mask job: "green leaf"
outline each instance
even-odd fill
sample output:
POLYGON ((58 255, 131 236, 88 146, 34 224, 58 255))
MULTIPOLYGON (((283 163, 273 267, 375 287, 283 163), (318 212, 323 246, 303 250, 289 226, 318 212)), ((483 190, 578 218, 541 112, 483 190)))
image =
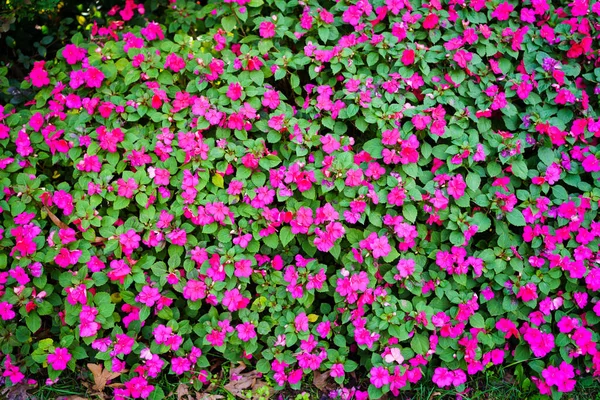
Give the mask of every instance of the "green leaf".
POLYGON ((124 79, 125 85, 129 85, 132 83, 139 81, 140 75, 140 71, 137 69, 131 69, 127 71, 127 72, 124 79))
POLYGON ((318 28, 318 33, 319 37, 323 43, 326 43, 328 41, 330 34, 329 35, 329 30, 326 26, 322 26, 318 28))
POLYGON ((227 32, 232 32, 236 25, 236 22, 235 17, 230 15, 231 16, 226 16, 221 19, 221 23, 223 27, 227 32))
POLYGON ((550 166, 555 160, 555 156, 554 152, 555 151, 550 148, 546 147, 543 147, 538 150, 538 156, 541 162, 542 161, 546 166, 550 166))
POLYGON ((381 158, 382 156, 382 151, 384 147, 381 141, 381 139, 377 138, 375 138, 368 141, 363 145, 363 149, 369 153, 373 158, 381 158))
POLYGON ((429 343, 428 339, 424 335, 417 333, 416 333, 411 341, 410 345, 413 350, 418 354, 422 354, 422 355, 426 354, 429 349, 429 343))
POLYGON ((568 194, 567 190, 563 187, 559 185, 557 185, 552 187, 552 192, 555 198, 558 199, 566 201, 568 200, 568 194))
POLYGON ((514 357, 515 361, 520 361, 527 360, 530 356, 530 350, 528 345, 523 343, 524 344, 521 344, 516 347, 514 357))
POLYGON ((340 258, 339 257, 341 252, 341 247, 339 243, 335 243, 335 244, 329 252, 333 255, 336 260, 340 258))
POLYGON ((262 359, 258 361, 256 367, 257 371, 265 374, 271 371, 271 366, 268 360, 264 359, 262 359))
POLYGON ((479 187, 481 181, 481 177, 476 173, 472 172, 469 172, 466 178, 466 183, 469 189, 470 189, 476 192, 479 187))
POLYGON ((451 71, 449 74, 455 84, 459 84, 463 82, 466 76, 464 71, 462 70, 454 70, 456 71, 451 71))
POLYGON ((280 231, 280 238, 281 242, 284 247, 293 240, 294 236, 295 235, 291 232, 291 228, 288 226, 284 226, 280 231))
POLYGON ((38 312, 30 312, 25 319, 26 324, 30 331, 33 333, 37 332, 41 327, 42 322, 40 316, 36 313, 38 312))
POLYGON ((476 212, 473 216, 471 223, 478 226, 478 232, 483 232, 489 229, 491 225, 491 220, 484 214, 480 212, 476 212))
POLYGON ((479 328, 485 328, 485 321, 482 315, 478 313, 472 315, 469 319, 469 321, 472 327, 479 328))
POLYGON ((413 178, 417 178, 419 174, 419 168, 417 164, 413 163, 409 164, 405 164, 401 166, 404 172, 408 175, 413 178))
POLYGON ((487 169, 488 173, 491 177, 495 177, 499 175, 502 171, 502 168, 498 163, 494 162, 490 162, 489 164, 488 162, 487 169))
POLYGON ((404 218, 412 223, 414 223, 416 220, 418 213, 417 209, 416 208, 413 204, 408 203, 403 205, 402 212, 404 218))
POLYGON ((135 197, 135 199, 138 205, 142 206, 140 207, 145 207, 148 201, 148 196, 144 193, 143 192, 139 192, 135 197))
POLYGON ((512 171, 514 175, 521 179, 527 179, 528 175, 528 169, 526 164, 525 161, 521 160, 516 160, 511 163, 512 168, 512 171))
POLYGON ((393 261, 399 257, 400 255, 397 250, 393 247, 392 247, 390 252, 387 256, 383 257, 384 261, 388 263, 392 262, 393 261))
POLYGON ((173 77, 170 71, 165 70, 161 72, 158 77, 158 82, 164 85, 172 85, 173 83, 173 77))
POLYGON ((463 233, 459 231, 452 231, 449 238, 451 243, 456 246, 461 246, 464 244, 465 238, 463 233))
POLYGON ((114 202, 113 205, 113 209, 116 210, 120 210, 126 208, 130 203, 130 199, 119 196, 114 202))
POLYGON ((523 215, 521 211, 517 209, 513 209, 513 211, 512 211, 506 215, 508 221, 511 225, 516 226, 525 226, 525 220, 523 215))
POLYGON ((367 56, 367 62, 368 66, 372 66, 376 64, 378 62, 379 58, 379 54, 377 52, 371 51, 367 56))
POLYGON ((383 392, 382 388, 378 388, 373 385, 369 385, 368 390, 368 398, 371 399, 379 399, 383 396, 383 392))
POLYGON ((275 233, 263 238, 263 242, 269 247, 273 249, 275 249, 278 247, 279 243, 279 239, 277 235, 275 233))
POLYGON ((214 174, 211 180, 211 181, 216 187, 220 188, 224 188, 224 179, 222 175, 217 173, 218 174, 214 174))

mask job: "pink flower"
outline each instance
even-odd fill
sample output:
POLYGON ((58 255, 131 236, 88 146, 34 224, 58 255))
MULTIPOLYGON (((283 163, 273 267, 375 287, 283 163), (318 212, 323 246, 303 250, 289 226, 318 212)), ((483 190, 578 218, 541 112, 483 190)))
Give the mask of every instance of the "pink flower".
POLYGON ((94 67, 90 67, 85 70, 84 77, 87 87, 92 88, 100 88, 105 77, 103 73, 98 69, 94 67))
POLYGON ((469 62, 471 62, 473 56, 471 52, 461 49, 457 51, 453 57, 453 60, 462 68, 467 68, 469 62))
POLYGON ((301 312, 295 319, 294 324, 296 331, 301 332, 308 331, 309 327, 309 320, 307 316, 304 312, 301 312))
POLYGON ((264 94, 263 96, 262 105, 271 109, 275 109, 279 106, 280 102, 280 98, 279 93, 275 90, 267 90, 264 94))
POLYGON ((505 1, 497 6, 495 10, 492 12, 491 17, 495 17, 496 18, 500 21, 504 21, 509 19, 510 13, 514 10, 514 6, 511 4, 505 1))
POLYGON ((557 325, 561 333, 569 333, 578 327, 579 327, 579 321, 578 319, 566 316, 563 316, 557 325))
POLYGON ((113 260, 110 264, 111 271, 108 272, 107 275, 111 281, 119 281, 119 283, 123 284, 125 278, 131 273, 131 268, 122 260, 113 260))
POLYGON ((83 48, 80 48, 73 44, 69 44, 62 50, 62 56, 64 57, 68 64, 73 65, 80 61, 84 59, 87 53, 87 50, 83 48))
POLYGON ((129 381, 125 382, 125 389, 127 393, 123 395, 127 397, 138 398, 148 398, 154 389, 154 385, 149 385, 146 379, 142 377, 135 377, 129 381))
POLYGON ((191 301, 196 301, 202 299, 206 297, 206 290, 207 288, 205 283, 201 281, 190 279, 186 284, 183 291, 183 297, 191 301))
POLYGON ((176 54, 177 53, 170 53, 166 58, 166 60, 164 66, 165 69, 168 68, 172 70, 172 71, 176 73, 180 71, 185 68, 186 64, 184 59, 176 54))
POLYGON ((144 286, 139 294, 136 296, 135 301, 136 301, 150 307, 154 306, 161 298, 160 292, 158 288, 148 286, 144 286))
POLYGON ((241 85, 237 82, 234 82, 229 84, 228 90, 226 94, 232 101, 236 101, 237 100, 241 97, 243 93, 243 89, 241 85))
POLYGON ((410 276, 414 273, 415 269, 415 261, 412 259, 400 259, 397 265, 397 268, 399 272, 398 276, 402 279, 406 278, 410 276))
POLYGON ((133 251, 139 247, 139 243, 142 238, 137 234, 135 230, 129 229, 128 231, 120 235, 119 240, 125 254, 130 255, 133 251))
POLYGON ((244 322, 243 324, 240 324, 236 326, 236 331, 237 329, 239 339, 245 342, 251 340, 251 339, 256 337, 255 327, 252 323, 248 322, 244 322))
POLYGON ((60 371, 66 369, 68 363, 72 357, 69 353, 67 348, 63 348, 57 347, 54 352, 47 355, 47 361, 51 366, 55 370, 60 371))
POLYGON ((274 23, 269 21, 262 21, 259 27, 259 35, 263 38, 270 38, 274 37, 276 33, 275 29, 276 27, 274 23))
POLYGON ((521 298, 524 302, 526 302, 534 300, 538 298, 537 292, 537 288, 535 284, 530 282, 525 285, 520 287, 518 292, 516 296, 517 298, 521 298))
POLYGON ((373 257, 376 258, 385 257, 389 254, 391 250, 391 246, 389 245, 388 240, 386 236, 382 236, 377 238, 373 240, 371 244, 373 257))
POLYGON ((435 369, 434 374, 431 380, 438 385, 438 387, 442 388, 451 386, 453 384, 454 376, 452 372, 445 368, 439 367, 435 369))
POLYGON ((71 214, 74 208, 72 195, 62 190, 59 190, 54 193, 52 200, 58 208, 62 209, 63 213, 67 216, 71 214))
POLYGON ((332 135, 328 134, 326 136, 322 137, 321 138, 321 142, 323 145, 323 151, 324 151, 328 154, 330 154, 337 150, 342 146, 340 144, 332 135))
POLYGON ((410 49, 405 49, 402 54, 401 60, 404 65, 407 66, 413 64, 415 60, 415 54, 414 50, 410 49))
POLYGON ((573 366, 563 361, 559 368, 550 365, 542 371, 542 375, 544 379, 546 384, 550 386, 557 386, 557 392, 570 392, 574 389, 576 382, 573 378, 575 377, 575 372, 573 366))
POLYGON ((80 284, 74 288, 68 287, 64 289, 67 294, 67 301, 72 305, 82 304, 83 305, 87 304, 87 290, 85 284, 80 284))
POLYGON ((389 371, 384 367, 381 366, 377 367, 373 367, 370 372, 371 378, 370 376, 370 381, 376 388, 380 388, 384 386, 389 384, 390 380, 390 376, 389 371))
POLYGON ((550 333, 544 333, 537 329, 529 327, 523 336, 525 340, 530 346, 533 353, 536 357, 543 357, 549 353, 554 347, 554 336, 550 333))
POLYGON ((186 231, 180 228, 177 228, 168 234, 167 233, 167 237, 171 242, 172 244, 180 246, 184 246, 187 242, 187 236, 186 231))
POLYGON ((297 369, 289 373, 288 380, 288 382, 291 384, 289 385, 294 385, 300 383, 301 379, 302 379, 303 373, 302 369, 297 369))
POLYGON ((225 291, 224 296, 222 302, 223 306, 227 307, 228 310, 232 312, 245 308, 248 304, 250 299, 243 297, 238 288, 233 289, 225 291))
POLYGON ((423 22, 423 28, 427 30, 431 30, 436 28, 438 24, 439 18, 436 14, 432 13, 429 13, 423 22))
POLYGON ((336 363, 331 366, 330 376, 334 378, 341 377, 345 376, 344 375, 344 368, 343 364, 339 363, 336 363))
POLYGON ((171 361, 171 366, 172 370, 176 375, 180 375, 190 370, 191 367, 190 362, 187 358, 179 357, 173 357, 171 361))
POLYGON ((47 71, 44 68, 45 61, 38 61, 34 62, 34 66, 29 76, 31 82, 34 87, 42 87, 48 85, 50 82, 47 71))
POLYGON ((246 277, 246 278, 251 276, 253 272, 252 263, 250 260, 244 260, 246 259, 238 261, 234 263, 235 268, 234 275, 238 277, 246 277))
POLYGON ((16 316, 15 312, 12 310, 13 306, 14 305, 9 303, 5 301, 4 302, 0 302, 0 318, 5 321, 10 320, 16 316))
POLYGON ((82 250, 69 250, 65 248, 61 248, 59 252, 55 258, 55 263, 60 266, 64 268, 77 264, 78 260, 82 253, 82 250))
POLYGON ((460 199, 464 194, 466 188, 466 184, 462 176, 460 174, 451 178, 449 182, 448 181, 448 186, 447 190, 449 195, 456 199, 460 199))
POLYGON ((329 321, 325 321, 318 324, 316 330, 319 335, 323 338, 327 337, 331 330, 331 322, 329 321))
POLYGON ((134 178, 130 178, 126 181, 120 177, 117 181, 118 191, 117 189, 117 194, 120 196, 131 199, 133 197, 134 193, 138 188, 138 186, 134 178))

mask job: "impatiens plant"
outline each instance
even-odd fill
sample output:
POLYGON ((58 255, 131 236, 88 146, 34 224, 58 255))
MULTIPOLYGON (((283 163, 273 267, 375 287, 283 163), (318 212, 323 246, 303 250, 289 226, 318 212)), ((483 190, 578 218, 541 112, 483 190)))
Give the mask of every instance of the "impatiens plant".
POLYGON ((0 107, 0 367, 7 386, 46 376, 50 382, 89 363, 100 364, 122 383, 111 393, 116 398, 161 398, 165 395, 157 382, 165 373, 200 390, 217 371, 208 368, 215 359, 240 362, 266 376, 278 387, 298 388, 314 374, 326 373, 341 387, 337 395, 376 399, 389 392, 395 395, 424 382, 466 393, 471 378, 489 370, 508 369, 523 388, 534 386, 555 398, 600 374, 600 273, 598 205, 600 198, 599 37, 600 3, 527 1, 306 0, 166 1, 160 7, 129 0, 111 11, 109 26, 94 25, 88 39, 78 34, 51 60, 37 61, 22 87, 36 94, 24 107, 0 107), (367 378, 357 387, 341 389, 355 370, 367 378))

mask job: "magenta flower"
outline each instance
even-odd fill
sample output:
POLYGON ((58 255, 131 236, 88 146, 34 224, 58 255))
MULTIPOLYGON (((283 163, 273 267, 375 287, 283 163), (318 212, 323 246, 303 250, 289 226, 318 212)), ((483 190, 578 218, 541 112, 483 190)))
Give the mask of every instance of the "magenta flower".
POLYGON ((38 87, 42 87, 47 85, 51 82, 48 77, 48 72, 44 69, 45 61, 36 61, 32 70, 29 77, 33 86, 38 87))
POLYGON ((263 38, 270 38, 274 37, 276 33, 275 30, 276 27, 274 23, 270 21, 264 21, 260 23, 259 30, 259 35, 263 38))
POLYGON ((69 353, 67 348, 56 347, 53 353, 48 354, 47 361, 54 370, 60 371, 66 369, 68 363, 72 357, 69 353))
POLYGON ((384 386, 389 384, 390 380, 390 376, 389 371, 384 367, 381 366, 377 367, 373 367, 370 372, 371 378, 370 376, 370 381, 376 388, 380 388, 384 386))

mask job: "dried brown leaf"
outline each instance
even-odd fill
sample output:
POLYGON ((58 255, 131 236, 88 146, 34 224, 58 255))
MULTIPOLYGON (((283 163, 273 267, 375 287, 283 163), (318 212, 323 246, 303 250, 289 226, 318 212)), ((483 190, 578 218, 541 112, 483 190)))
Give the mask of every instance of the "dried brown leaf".
POLYGON ((235 396, 241 398, 247 398, 243 392, 247 390, 257 389, 265 385, 265 383, 257 380, 263 375, 257 371, 253 371, 246 373, 241 373, 246 367, 244 363, 240 362, 237 367, 232 367, 230 371, 230 381, 223 387, 228 391, 235 396))
POLYGON ((240 361, 237 367, 232 367, 230 370, 230 374, 229 378, 231 379, 234 375, 237 375, 241 373, 246 367, 244 363, 240 361))
POLYGON ((189 390, 187 385, 183 383, 180 383, 177 388, 176 390, 177 400, 193 400, 192 396, 190 395, 189 390))
POLYGON ((8 400, 27 400, 34 399, 37 398, 27 392, 27 391, 32 389, 36 386, 24 384, 17 384, 3 389, 0 392, 1 395, 6 396, 4 398, 8 400))
POLYGON ((92 387, 93 390, 100 392, 102 392, 106 386, 108 381, 116 378, 122 374, 120 373, 111 372, 103 368, 103 366, 99 364, 94 364, 88 363, 87 366, 92 373, 93 374, 94 384, 92 387))
POLYGON ((43 206, 43 211, 47 213, 53 223, 58 227, 62 229, 67 229, 68 225, 63 222, 52 212, 51 212, 49 208, 45 206, 43 206))
POLYGON ((225 397, 221 395, 217 395, 206 393, 202 393, 196 392, 196 400, 217 400, 222 399, 225 397))
POLYGON ((322 391, 326 391, 325 390, 330 384, 327 382, 330 375, 328 371, 321 373, 317 371, 314 371, 313 382, 314 386, 315 386, 322 391))

